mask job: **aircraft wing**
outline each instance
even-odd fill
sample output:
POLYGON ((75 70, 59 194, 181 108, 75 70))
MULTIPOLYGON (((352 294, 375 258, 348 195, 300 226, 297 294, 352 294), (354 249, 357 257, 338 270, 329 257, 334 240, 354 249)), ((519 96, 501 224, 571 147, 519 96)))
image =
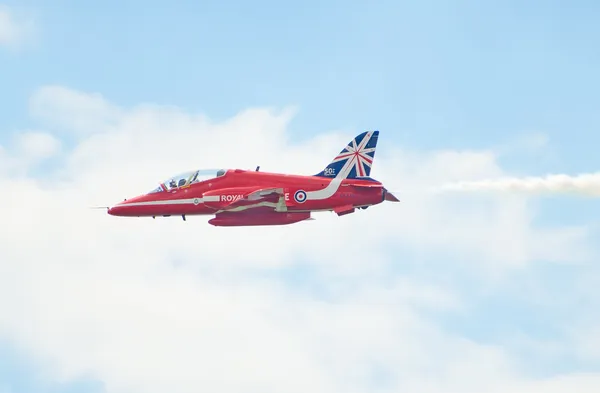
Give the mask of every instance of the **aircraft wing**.
POLYGON ((232 188, 225 190, 216 190, 209 193, 205 193, 205 204, 214 207, 220 212, 234 212, 243 211, 258 207, 268 207, 276 211, 279 204, 284 203, 284 190, 281 188, 251 188, 245 187, 243 188, 232 188))
POLYGON ((282 188, 263 188, 247 193, 244 197, 230 203, 222 208, 222 211, 234 212, 237 211, 243 211, 258 207, 269 207, 276 209, 279 201, 283 199, 284 192, 282 188))
POLYGON ((255 201, 271 197, 275 197, 279 198, 279 197, 284 195, 283 188, 262 188, 264 189, 259 189, 251 192, 246 195, 245 199, 249 201, 255 201))

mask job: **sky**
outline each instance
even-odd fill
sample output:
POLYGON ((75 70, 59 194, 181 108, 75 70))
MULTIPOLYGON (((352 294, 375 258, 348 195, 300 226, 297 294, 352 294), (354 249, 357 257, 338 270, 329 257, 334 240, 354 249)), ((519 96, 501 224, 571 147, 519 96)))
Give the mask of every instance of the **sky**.
POLYGON ((600 388, 600 291, 599 179, 598 170, 600 62, 600 4, 591 0, 554 1, 313 1, 290 4, 272 1, 52 1, 0 2, 0 184, 5 191, 0 199, 0 393, 184 393, 205 390, 228 392, 542 392, 597 392, 600 388), (371 175, 396 192, 402 203, 380 205, 343 217, 321 212, 315 220, 283 227, 213 228, 204 217, 150 220, 112 217, 88 206, 106 206, 153 189, 166 177, 194 168, 253 168, 282 173, 316 174, 357 134, 374 128, 381 132, 371 175))

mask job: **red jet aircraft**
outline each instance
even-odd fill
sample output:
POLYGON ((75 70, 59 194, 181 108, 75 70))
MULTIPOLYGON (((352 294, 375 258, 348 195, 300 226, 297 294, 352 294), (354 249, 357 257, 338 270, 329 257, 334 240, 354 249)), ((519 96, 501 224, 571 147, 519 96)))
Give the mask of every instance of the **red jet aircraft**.
POLYGON ((195 170, 169 179, 147 194, 128 199, 108 209, 108 214, 115 216, 148 217, 179 215, 185 220, 187 215, 216 215, 207 222, 215 226, 285 225, 311 219, 311 212, 322 211, 332 211, 340 216, 387 201, 400 201, 378 181, 369 177, 375 154, 379 131, 367 131, 357 136, 318 174, 310 176, 260 172, 258 167, 253 171, 237 169, 210 171, 195 170))

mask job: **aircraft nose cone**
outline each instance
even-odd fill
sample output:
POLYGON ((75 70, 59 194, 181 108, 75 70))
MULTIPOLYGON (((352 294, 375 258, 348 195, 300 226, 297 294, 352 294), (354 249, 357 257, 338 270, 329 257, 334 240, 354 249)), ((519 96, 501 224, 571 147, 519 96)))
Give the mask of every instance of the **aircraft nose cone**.
POLYGON ((134 202, 139 201, 141 197, 130 198, 126 199, 121 202, 117 203, 113 206, 108 209, 108 214, 114 216, 120 216, 125 217, 138 216, 138 213, 136 205, 134 202))
POLYGON ((123 215, 123 214, 127 208, 128 207, 124 205, 124 202, 121 202, 109 208, 107 212, 110 215, 115 216, 119 216, 123 215))

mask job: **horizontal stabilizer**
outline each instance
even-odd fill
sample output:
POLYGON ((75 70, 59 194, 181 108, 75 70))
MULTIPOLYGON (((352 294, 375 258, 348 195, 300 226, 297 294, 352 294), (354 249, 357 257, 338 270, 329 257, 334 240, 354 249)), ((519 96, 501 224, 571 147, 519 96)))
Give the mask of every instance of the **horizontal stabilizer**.
POLYGON ((387 201, 396 202, 400 202, 400 200, 391 192, 385 189, 384 188, 385 194, 384 199, 387 201))
POLYGON ((353 205, 346 205, 342 206, 339 206, 334 208, 333 211, 339 216, 341 216, 352 213, 356 210, 355 209, 353 205))

